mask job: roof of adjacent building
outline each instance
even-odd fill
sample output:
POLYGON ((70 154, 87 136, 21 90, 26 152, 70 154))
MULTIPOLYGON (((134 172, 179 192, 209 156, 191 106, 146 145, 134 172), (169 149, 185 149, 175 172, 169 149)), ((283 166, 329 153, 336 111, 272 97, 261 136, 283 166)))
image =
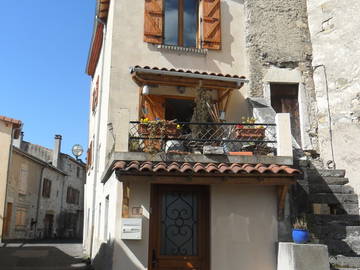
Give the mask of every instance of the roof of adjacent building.
POLYGON ((140 162, 135 160, 133 161, 120 161, 116 162, 113 169, 121 174, 136 175, 144 174, 145 175, 158 173, 161 174, 188 174, 195 175, 193 174, 204 175, 222 175, 235 176, 247 174, 255 175, 288 176, 293 176, 300 173, 300 171, 285 165, 279 165, 275 164, 267 165, 261 163, 255 164, 225 163, 200 163, 178 162, 170 162, 172 163, 145 161, 140 162))
POLYGON ((20 127, 22 123, 20 120, 18 120, 8 117, 0 115, 0 120, 13 124, 18 127, 20 127))
POLYGON ((0 120, 5 121, 3 122, 9 123, 13 125, 13 128, 15 128, 18 130, 15 130, 14 134, 14 138, 16 139, 18 138, 20 134, 20 130, 19 128, 21 127, 22 123, 20 120, 18 120, 8 117, 0 115, 0 120))

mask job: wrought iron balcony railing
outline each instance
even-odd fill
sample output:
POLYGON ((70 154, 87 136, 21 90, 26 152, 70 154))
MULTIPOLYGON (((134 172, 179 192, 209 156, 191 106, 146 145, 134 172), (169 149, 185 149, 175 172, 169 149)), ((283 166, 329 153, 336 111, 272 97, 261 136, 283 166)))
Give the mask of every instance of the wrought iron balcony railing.
POLYGON ((250 152, 256 155, 275 155, 276 151, 276 135, 275 124, 253 123, 199 123, 183 122, 161 121, 140 122, 131 120, 129 130, 129 151, 134 152, 145 152, 194 153, 209 154, 213 153, 222 154, 246 154, 243 152, 250 152))

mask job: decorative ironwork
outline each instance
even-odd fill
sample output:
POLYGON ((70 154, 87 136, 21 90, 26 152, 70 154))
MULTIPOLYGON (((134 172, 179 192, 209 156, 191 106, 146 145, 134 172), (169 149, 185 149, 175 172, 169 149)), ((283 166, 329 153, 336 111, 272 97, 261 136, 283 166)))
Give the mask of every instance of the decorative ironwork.
POLYGON ((197 233, 198 223, 198 199, 195 193, 189 192, 168 192, 163 195, 162 202, 161 225, 161 246, 160 251, 161 255, 176 256, 193 256, 197 255, 197 241, 198 237, 197 233))
POLYGON ((222 147, 225 154, 231 152, 242 152, 247 151, 262 155, 275 154, 276 148, 276 139, 275 124, 247 123, 201 123, 179 122, 173 124, 178 127, 178 132, 163 132, 159 135, 155 136, 149 136, 142 130, 142 123, 135 121, 130 122, 129 139, 129 151, 134 152, 147 152, 151 145, 153 150, 160 152, 187 153, 203 153, 204 146, 215 146, 222 147))

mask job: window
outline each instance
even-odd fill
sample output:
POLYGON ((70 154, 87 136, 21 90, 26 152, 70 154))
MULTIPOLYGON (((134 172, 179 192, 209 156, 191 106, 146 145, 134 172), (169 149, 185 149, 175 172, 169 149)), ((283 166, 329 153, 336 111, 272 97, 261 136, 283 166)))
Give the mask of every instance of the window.
POLYGON ((98 100, 99 84, 99 77, 97 77, 97 78, 94 89, 93 88, 92 99, 92 105, 91 103, 92 112, 95 112, 96 108, 98 104, 98 100))
POLYGON ((201 5, 202 9, 200 13, 199 7, 199 0, 145 0, 144 25, 144 41, 149 43, 181 46, 186 47, 198 47, 215 50, 221 50, 221 0, 203 0, 201 5), (202 18, 199 18, 201 13, 202 18))
POLYGON ((27 191, 27 187, 28 169, 28 165, 26 164, 22 164, 20 169, 19 186, 18 192, 22 195, 26 195, 27 191))
POLYGON ((26 228, 27 208, 17 208, 16 211, 16 218, 15 229, 18 230, 25 230, 26 228))
POLYGON ((87 169, 89 170, 91 168, 92 164, 93 147, 93 142, 91 142, 87 152, 87 169))
POLYGON ((165 21, 164 26, 164 43, 167 45, 176 45, 186 47, 197 47, 198 20, 198 0, 164 0, 164 17, 165 21))
POLYGON ((67 190, 67 195, 66 202, 70 204, 74 204, 79 205, 79 200, 80 192, 78 190, 71 187, 68 187, 67 190))
POLYGON ((80 167, 76 167, 76 174, 77 178, 80 178, 80 167))
POLYGON ((51 190, 51 181, 48 179, 44 178, 43 184, 42 195, 42 196, 46 198, 50 198, 51 190))

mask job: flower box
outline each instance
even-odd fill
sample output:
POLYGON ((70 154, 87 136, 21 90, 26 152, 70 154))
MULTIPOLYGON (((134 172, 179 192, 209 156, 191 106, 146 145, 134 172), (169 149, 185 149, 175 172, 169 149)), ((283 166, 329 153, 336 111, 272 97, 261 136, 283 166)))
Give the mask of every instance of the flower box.
POLYGON ((255 140, 261 139, 265 137, 265 128, 257 128, 237 127, 235 130, 236 138, 241 139, 257 139, 255 140))
POLYGON ((148 136, 155 137, 178 137, 180 134, 180 130, 175 123, 168 123, 164 124, 159 122, 160 123, 141 123, 139 126, 139 134, 143 136, 150 137, 148 136), (155 130, 156 131, 152 133, 151 131, 154 127, 155 130))

